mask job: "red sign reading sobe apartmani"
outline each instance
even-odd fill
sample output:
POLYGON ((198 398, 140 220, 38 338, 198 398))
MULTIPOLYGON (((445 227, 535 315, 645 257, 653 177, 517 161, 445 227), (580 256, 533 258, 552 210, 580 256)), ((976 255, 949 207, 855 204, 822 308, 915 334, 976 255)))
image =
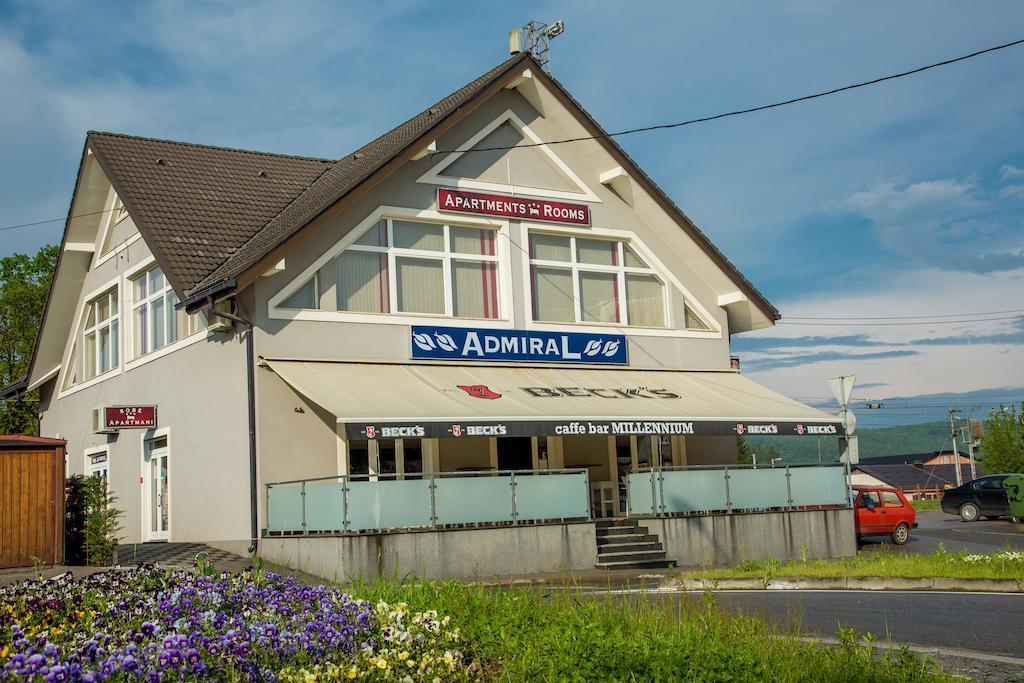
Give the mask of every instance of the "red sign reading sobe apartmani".
POLYGON ((157 411, 156 406, 148 405, 146 406, 107 406, 104 410, 104 428, 109 429, 157 428, 157 411))
POLYGON ((586 205, 510 196, 488 194, 439 188, 438 193, 438 206, 440 210, 474 214, 478 214, 577 225, 590 225, 590 209, 586 205))

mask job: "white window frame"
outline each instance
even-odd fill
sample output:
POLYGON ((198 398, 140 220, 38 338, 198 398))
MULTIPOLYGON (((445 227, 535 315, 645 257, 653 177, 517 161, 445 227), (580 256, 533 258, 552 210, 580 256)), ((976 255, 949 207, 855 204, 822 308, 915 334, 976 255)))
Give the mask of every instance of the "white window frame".
POLYGON ((97 232, 97 239, 94 246, 94 254, 91 269, 95 268, 118 255, 143 236, 138 230, 120 244, 112 244, 108 250, 104 251, 108 237, 117 225, 130 216, 115 189, 111 186, 100 220, 100 228, 97 232))
MULTIPOLYGON (((352 244, 342 253, 357 251, 381 254, 386 254, 388 261, 388 290, 389 302, 388 311, 383 315, 422 316, 435 316, 442 315, 446 318, 454 317, 454 307, 452 277, 452 261, 469 261, 479 263, 493 263, 497 269, 496 279, 500 280, 501 263, 497 251, 498 234, 494 230, 495 255, 453 253, 451 245, 450 227, 464 227, 458 223, 430 221, 410 221, 406 219, 388 217, 383 219, 386 223, 387 239, 387 247, 352 244), (435 262, 440 261, 442 265, 442 281, 444 301, 444 311, 440 313, 423 313, 398 311, 398 277, 397 262, 398 258, 408 258, 435 262), (394 220, 420 223, 442 228, 443 251, 394 247, 394 220)), ((497 297, 499 308, 498 315, 493 318, 458 318, 462 320, 490 321, 502 319, 500 290, 497 297)))
MULTIPOLYGON (((391 206, 380 206, 286 285, 268 301, 268 317, 272 319, 330 321, 408 325, 413 321, 417 324, 433 324, 454 327, 476 327, 483 323, 498 330, 512 328, 512 287, 508 240, 509 221, 462 215, 454 221, 451 215, 432 210, 422 210, 391 206), (388 266, 392 275, 389 279, 389 294, 392 310, 387 313, 352 312, 335 310, 291 309, 281 307, 282 302, 302 286, 321 269, 349 248, 380 253, 390 249, 388 266), (407 220, 495 230, 495 256, 461 254, 389 247, 365 247, 353 243, 381 219, 407 220), (396 256, 416 257, 440 260, 447 256, 444 268, 445 314, 401 313, 395 311, 397 283, 394 260, 396 256), (449 315, 452 308, 450 269, 450 259, 459 260, 494 261, 497 265, 498 301, 498 318, 459 318, 449 315)), ((450 245, 449 230, 445 228, 446 249, 450 245)), ((389 245, 393 245, 391 225, 389 220, 389 245)))
MULTIPOLYGON (((164 286, 156 293, 149 291, 149 274, 160 267, 154 263, 144 271, 128 279, 128 287, 131 292, 131 309, 132 343, 131 347, 133 359, 143 357, 172 344, 189 335, 186 329, 184 336, 179 336, 177 313, 175 306, 178 302, 176 294, 170 307, 166 305, 166 296, 168 292, 173 294, 173 290, 164 273, 164 286), (140 308, 146 307, 147 323, 146 335, 151 338, 147 340, 151 345, 154 326, 152 319, 152 306, 158 299, 164 301, 164 342, 160 347, 148 346, 136 356, 136 341, 140 331, 135 328, 137 318, 136 314, 140 308), (135 299, 137 283, 142 279, 146 279, 147 295, 140 300, 135 299), (169 322, 173 324, 175 337, 172 341, 168 338, 169 322)), ((186 318, 185 325, 189 326, 186 318)))
POLYGON ((103 464, 107 474, 107 485, 110 490, 110 458, 109 445, 94 447, 83 449, 84 459, 84 476, 92 476, 98 473, 98 469, 93 463, 93 458, 98 455, 104 454, 107 459, 103 464))
POLYGON ((148 507, 151 483, 148 478, 150 473, 146 459, 148 442, 165 437, 168 463, 168 482, 167 497, 168 501, 173 500, 172 490, 173 486, 173 479, 170 475, 172 471, 173 463, 171 463, 173 451, 170 426, 162 428, 143 430, 140 435, 139 467, 141 482, 144 488, 140 496, 140 512, 141 532, 143 540, 171 540, 171 530, 173 526, 173 506, 169 506, 166 537, 152 538, 150 511, 148 507))
POLYGON ((510 108, 491 121, 470 138, 420 176, 416 182, 465 189, 495 191, 514 194, 602 203, 600 197, 590 189, 576 173, 518 116, 510 108), (546 156, 550 162, 581 190, 577 192, 525 186, 512 186, 511 184, 441 175, 441 173, 492 132, 505 123, 509 123, 525 138, 526 142, 546 156))
POLYGON ((81 351, 83 380, 87 381, 103 376, 115 370, 119 370, 122 363, 122 354, 121 341, 122 337, 121 304, 121 288, 118 283, 88 300, 85 305, 85 318, 87 322, 89 309, 106 296, 110 305, 111 294, 117 298, 116 305, 109 306, 110 312, 109 317, 100 320, 96 319, 91 326, 86 323, 82 330, 81 336, 82 344, 81 351), (117 353, 117 362, 105 369, 100 370, 100 351, 99 336, 101 331, 105 328, 109 330, 117 323, 117 335, 111 334, 113 341, 111 349, 113 353, 117 353), (96 336, 94 347, 95 356, 93 360, 97 371, 92 376, 86 377, 87 366, 85 356, 87 345, 86 340, 91 334, 96 336))
MULTIPOLYGON (((631 231, 597 227, 590 228, 554 227, 548 224, 523 221, 519 224, 519 242, 522 246, 521 270, 526 298, 524 302, 525 329, 543 331, 592 330, 596 327, 607 329, 616 329, 631 336, 654 336, 684 338, 722 339, 722 330, 717 320, 647 246, 631 231), (532 307, 533 290, 531 266, 534 262, 529 255, 529 236, 530 232, 597 239, 618 240, 627 243, 666 285, 665 300, 666 310, 665 314, 666 328, 630 327, 623 323, 534 321, 532 307), (675 321, 669 287, 674 288, 682 297, 684 306, 688 306, 709 326, 707 330, 689 329, 685 327, 685 321, 675 321)), ((574 306, 579 307, 578 286, 574 272, 574 306)), ((564 268, 568 267, 568 262, 544 262, 564 268)), ((584 264, 583 270, 600 270, 590 264, 584 264)), ((572 258, 576 259, 574 240, 571 245, 573 249, 572 258)))
MULTIPOLYGON (((628 317, 625 274, 654 275, 662 285, 662 314, 665 324, 661 327, 649 327, 645 329, 665 330, 670 328, 668 283, 657 271, 649 266, 645 268, 625 265, 625 248, 627 241, 618 239, 612 240, 601 237, 576 235, 551 231, 532 230, 527 234, 544 234, 569 240, 570 261, 562 261, 528 258, 531 272, 530 284, 529 317, 536 323, 558 324, 558 321, 542 321, 533 318, 533 292, 532 267, 536 266, 570 271, 572 276, 572 292, 575 320, 564 324, 611 326, 610 327, 631 327, 628 317), (581 302, 579 277, 581 272, 588 273, 606 273, 615 275, 619 294, 617 298, 618 322, 605 322, 584 320, 581 302), (578 261, 577 239, 616 243, 616 265, 594 264, 578 261)), ((527 255, 530 248, 527 241, 527 255)))
MULTIPOLYGON (((136 333, 134 322, 135 303, 134 298, 134 280, 151 270, 157 265, 156 258, 150 255, 133 268, 127 271, 124 275, 125 306, 133 311, 126 324, 121 324, 124 331, 124 347, 132 350, 131 358, 123 360, 125 371, 129 371, 190 345, 205 340, 210 334, 205 326, 201 326, 195 330, 186 334, 187 330, 179 331, 182 335, 175 341, 140 356, 134 358, 134 337, 136 333)), ((185 324, 187 329, 189 316, 185 316, 185 324)))

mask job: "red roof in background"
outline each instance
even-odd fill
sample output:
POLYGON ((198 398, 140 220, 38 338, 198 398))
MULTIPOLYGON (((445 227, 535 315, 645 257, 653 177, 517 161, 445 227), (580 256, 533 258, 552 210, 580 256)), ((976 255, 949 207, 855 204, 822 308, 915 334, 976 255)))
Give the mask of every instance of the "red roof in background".
POLYGON ((45 446, 49 447, 66 445, 66 440, 44 437, 21 435, 0 435, 0 448, 10 449, 11 448, 30 448, 34 446, 45 446))

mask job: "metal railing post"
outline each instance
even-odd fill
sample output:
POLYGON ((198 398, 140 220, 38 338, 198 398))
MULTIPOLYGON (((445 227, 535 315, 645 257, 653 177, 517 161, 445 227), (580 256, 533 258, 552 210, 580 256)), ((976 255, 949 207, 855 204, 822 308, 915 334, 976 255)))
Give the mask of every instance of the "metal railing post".
POLYGON ((430 508, 431 528, 436 528, 437 524, 436 503, 435 497, 436 485, 436 474, 432 472, 429 474, 430 508))
POLYGON ((656 516, 658 514, 657 507, 657 498, 655 470, 652 468, 650 471, 651 493, 651 513, 656 516))
POLYGON ((271 485, 266 483, 265 490, 265 509, 266 531, 269 533, 271 530, 271 522, 270 509, 269 502, 271 485))
POLYGON ((510 483, 509 481, 512 510, 512 522, 514 526, 517 524, 516 486, 515 477, 515 473, 513 470, 510 474, 510 483))
POLYGON ((660 516, 665 516, 664 487, 664 478, 662 469, 659 466, 658 473, 658 483, 660 516))
POLYGON ((786 467, 786 479, 787 495, 788 507, 792 508, 793 506, 792 490, 791 483, 791 474, 790 467, 788 464, 786 467))
POLYGON ((723 471, 724 480, 725 486, 726 502, 726 506, 727 512, 731 512, 732 507, 731 496, 729 481, 730 478, 729 473, 729 468, 725 467, 723 471))
MULTIPOLYGON (((591 496, 591 491, 589 477, 589 468, 584 468, 585 482, 585 495, 587 515, 587 520, 588 522, 593 520, 593 514, 591 496)), ((564 516, 561 520, 564 521, 564 516)))
POLYGON ((301 485, 301 493, 302 515, 302 532, 304 535, 308 535, 307 524, 306 499, 306 483, 304 480, 301 485))
POLYGON ((349 480, 347 476, 341 477, 342 491, 343 514, 342 525, 343 532, 348 533, 350 529, 349 498, 349 480))

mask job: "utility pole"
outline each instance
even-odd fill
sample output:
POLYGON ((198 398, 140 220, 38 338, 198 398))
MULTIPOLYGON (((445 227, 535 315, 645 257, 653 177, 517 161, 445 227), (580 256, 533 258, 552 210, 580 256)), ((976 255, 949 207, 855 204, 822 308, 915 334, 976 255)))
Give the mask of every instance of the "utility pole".
POLYGON ((961 436, 967 445, 969 452, 970 475, 972 481, 977 478, 975 452, 974 449, 975 445, 973 435, 970 430, 971 421, 969 418, 967 427, 961 426, 961 436))
POLYGON ((956 483, 958 487, 963 484, 962 475, 959 459, 959 455, 956 438, 956 430, 954 424, 954 413, 959 412, 958 410, 950 407, 948 409, 949 422, 951 433, 953 453, 955 467, 956 483))

